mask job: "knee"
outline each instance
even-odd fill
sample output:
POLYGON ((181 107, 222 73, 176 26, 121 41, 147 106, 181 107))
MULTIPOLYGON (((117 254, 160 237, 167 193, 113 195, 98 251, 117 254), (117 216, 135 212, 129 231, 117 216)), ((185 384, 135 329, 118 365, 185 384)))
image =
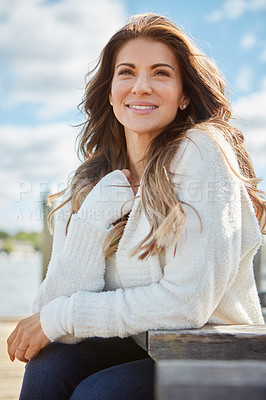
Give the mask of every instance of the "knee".
POLYGON ((25 371, 25 378, 27 378, 38 382, 43 381, 47 383, 47 379, 51 380, 52 378, 57 376, 60 372, 61 368, 59 367, 61 362, 58 358, 57 343, 50 343, 47 347, 42 350, 36 357, 30 360, 26 366, 25 371))
MULTIPOLYGON (((62 364, 58 352, 57 343, 50 343, 47 347, 40 352, 34 359, 30 360, 26 366, 22 386, 20 397, 20 400, 38 399, 39 400, 49 398, 46 393, 59 393, 64 388, 64 384, 67 383, 68 377, 62 364)), ((51 399, 55 398, 51 394, 51 399)))

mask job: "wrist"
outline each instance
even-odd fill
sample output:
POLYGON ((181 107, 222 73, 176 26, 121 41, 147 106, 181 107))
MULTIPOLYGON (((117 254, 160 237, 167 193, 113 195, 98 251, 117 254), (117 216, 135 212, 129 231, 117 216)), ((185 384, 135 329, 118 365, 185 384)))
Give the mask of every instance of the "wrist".
POLYGON ((40 313, 40 321, 42 330, 45 336, 50 340, 56 340, 59 338, 68 334, 73 334, 73 320, 72 316, 73 312, 73 297, 62 296, 58 297, 47 304, 43 307, 40 313))

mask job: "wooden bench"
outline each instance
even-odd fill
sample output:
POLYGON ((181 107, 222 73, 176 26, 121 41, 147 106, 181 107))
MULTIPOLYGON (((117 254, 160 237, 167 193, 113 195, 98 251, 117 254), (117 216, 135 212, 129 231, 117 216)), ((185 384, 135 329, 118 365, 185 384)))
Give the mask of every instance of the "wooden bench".
POLYGON ((266 252, 265 248, 266 244, 263 245, 265 246, 261 246, 259 250, 256 254, 254 258, 253 264, 254 266, 254 275, 257 288, 258 291, 261 304, 262 307, 266 307, 266 291, 262 290, 263 274, 263 264, 265 257, 264 253, 266 252))
POLYGON ((171 359, 224 360, 238 360, 245 359, 266 360, 266 325, 261 325, 257 326, 249 325, 206 325, 199 329, 193 329, 170 331, 160 330, 149 331, 147 341, 149 355, 156 361, 164 359, 171 359))
POLYGON ((260 304, 261 302, 261 307, 266 307, 266 292, 264 291, 259 291, 258 294, 259 292, 260 304))
POLYGON ((213 400, 266 400, 266 362, 250 360, 235 361, 207 360, 202 361, 196 360, 163 360, 156 365, 156 373, 155 400, 213 400))
POLYGON ((249 399, 253 400, 266 399, 266 326, 238 325, 206 325, 202 328, 171 331, 148 331, 147 342, 149 355, 156 361, 156 400, 171 400, 175 399, 200 400, 216 399, 237 400, 249 399))
MULTIPOLYGON (((176 399, 199 400, 203 399, 228 400, 244 400, 248 399, 255 400, 266 400, 266 326, 234 325, 211 326, 207 325, 200 329, 192 329, 173 331, 148 331, 147 343, 149 355, 156 361, 156 400, 171 400, 176 399)), ((266 292, 262 290, 262 283, 263 279, 262 270, 265 248, 265 244, 254 257, 254 273, 257 287, 262 307, 266 307, 266 292)))

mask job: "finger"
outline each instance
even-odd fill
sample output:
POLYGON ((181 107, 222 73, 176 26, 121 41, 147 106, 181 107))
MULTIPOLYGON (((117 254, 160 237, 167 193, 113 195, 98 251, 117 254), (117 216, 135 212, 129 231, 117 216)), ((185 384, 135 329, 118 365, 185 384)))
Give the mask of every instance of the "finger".
POLYGON ((122 171, 125 175, 126 177, 129 181, 130 183, 130 171, 127 169, 122 169, 122 171))
POLYGON ((19 336, 20 336, 19 332, 19 328, 23 320, 21 320, 16 326, 16 327, 7 339, 7 350, 11 361, 14 361, 16 348, 17 348, 21 340, 20 340, 19 336))
POLYGON ((40 348, 38 349, 31 348, 29 347, 24 355, 25 358, 29 360, 35 358, 39 353, 41 349, 40 348))
POLYGON ((12 334, 8 337, 7 342, 7 350, 10 360, 13 362, 15 358, 13 354, 10 353, 10 348, 12 344, 14 339, 13 338, 13 331, 12 334))
POLYGON ((15 351, 15 357, 20 361, 27 362, 25 361, 30 359, 25 355, 28 349, 29 345, 24 341, 23 341, 21 342, 20 342, 15 351))
MULTIPOLYGON (((17 336, 13 341, 11 345, 8 350, 8 352, 10 359, 14 357, 16 358, 15 354, 16 354, 17 349, 19 346, 21 342, 21 338, 20 340, 17 336)), ((29 346, 26 345, 25 347, 19 347, 24 350, 25 349, 29 346)))
POLYGON ((16 338, 12 343, 10 347, 8 349, 8 353, 11 360, 12 361, 14 361, 15 357, 15 354, 18 346, 20 342, 16 338))
POLYGON ((38 338, 36 338, 30 343, 24 356, 25 356, 26 359, 31 359, 37 356, 38 353, 51 342, 44 334, 42 331, 41 334, 38 338))
POLYGON ((7 349, 9 350, 13 342, 17 335, 17 326, 12 333, 11 333, 7 339, 7 349))
POLYGON ((24 355, 25 358, 27 359, 31 359, 35 357, 44 346, 39 342, 34 342, 36 343, 31 343, 28 347, 24 355))
POLYGON ((23 351, 21 351, 17 349, 16 353, 15 354, 15 358, 22 362, 24 362, 26 363, 30 360, 25 357, 25 352, 23 351))
POLYGON ((29 345, 29 341, 30 339, 26 336, 21 334, 19 331, 19 329, 15 338, 9 348, 8 352, 11 357, 10 359, 14 357, 16 357, 16 352, 18 349, 24 351, 24 353, 27 349, 29 345))

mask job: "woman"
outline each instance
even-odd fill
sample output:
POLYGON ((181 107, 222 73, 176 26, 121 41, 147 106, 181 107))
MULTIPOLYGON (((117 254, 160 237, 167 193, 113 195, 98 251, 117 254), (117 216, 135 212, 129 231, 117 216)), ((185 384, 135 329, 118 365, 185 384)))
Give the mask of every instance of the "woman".
POLYGON ((153 362, 146 352, 145 333, 151 329, 199 328, 207 323, 230 324, 264 324, 253 275, 252 259, 261 243, 261 232, 265 233, 265 203, 260 197, 256 185, 258 181, 244 146, 242 133, 229 124, 230 106, 224 94, 224 82, 215 66, 175 24, 161 16, 145 14, 132 17, 128 24, 113 36, 104 49, 94 75, 87 84, 83 106, 88 117, 80 138, 80 150, 84 160, 76 172, 57 211, 52 257, 47 274, 34 304, 34 315, 20 322, 8 340, 9 358, 28 362, 20 399, 153 399, 153 362))

